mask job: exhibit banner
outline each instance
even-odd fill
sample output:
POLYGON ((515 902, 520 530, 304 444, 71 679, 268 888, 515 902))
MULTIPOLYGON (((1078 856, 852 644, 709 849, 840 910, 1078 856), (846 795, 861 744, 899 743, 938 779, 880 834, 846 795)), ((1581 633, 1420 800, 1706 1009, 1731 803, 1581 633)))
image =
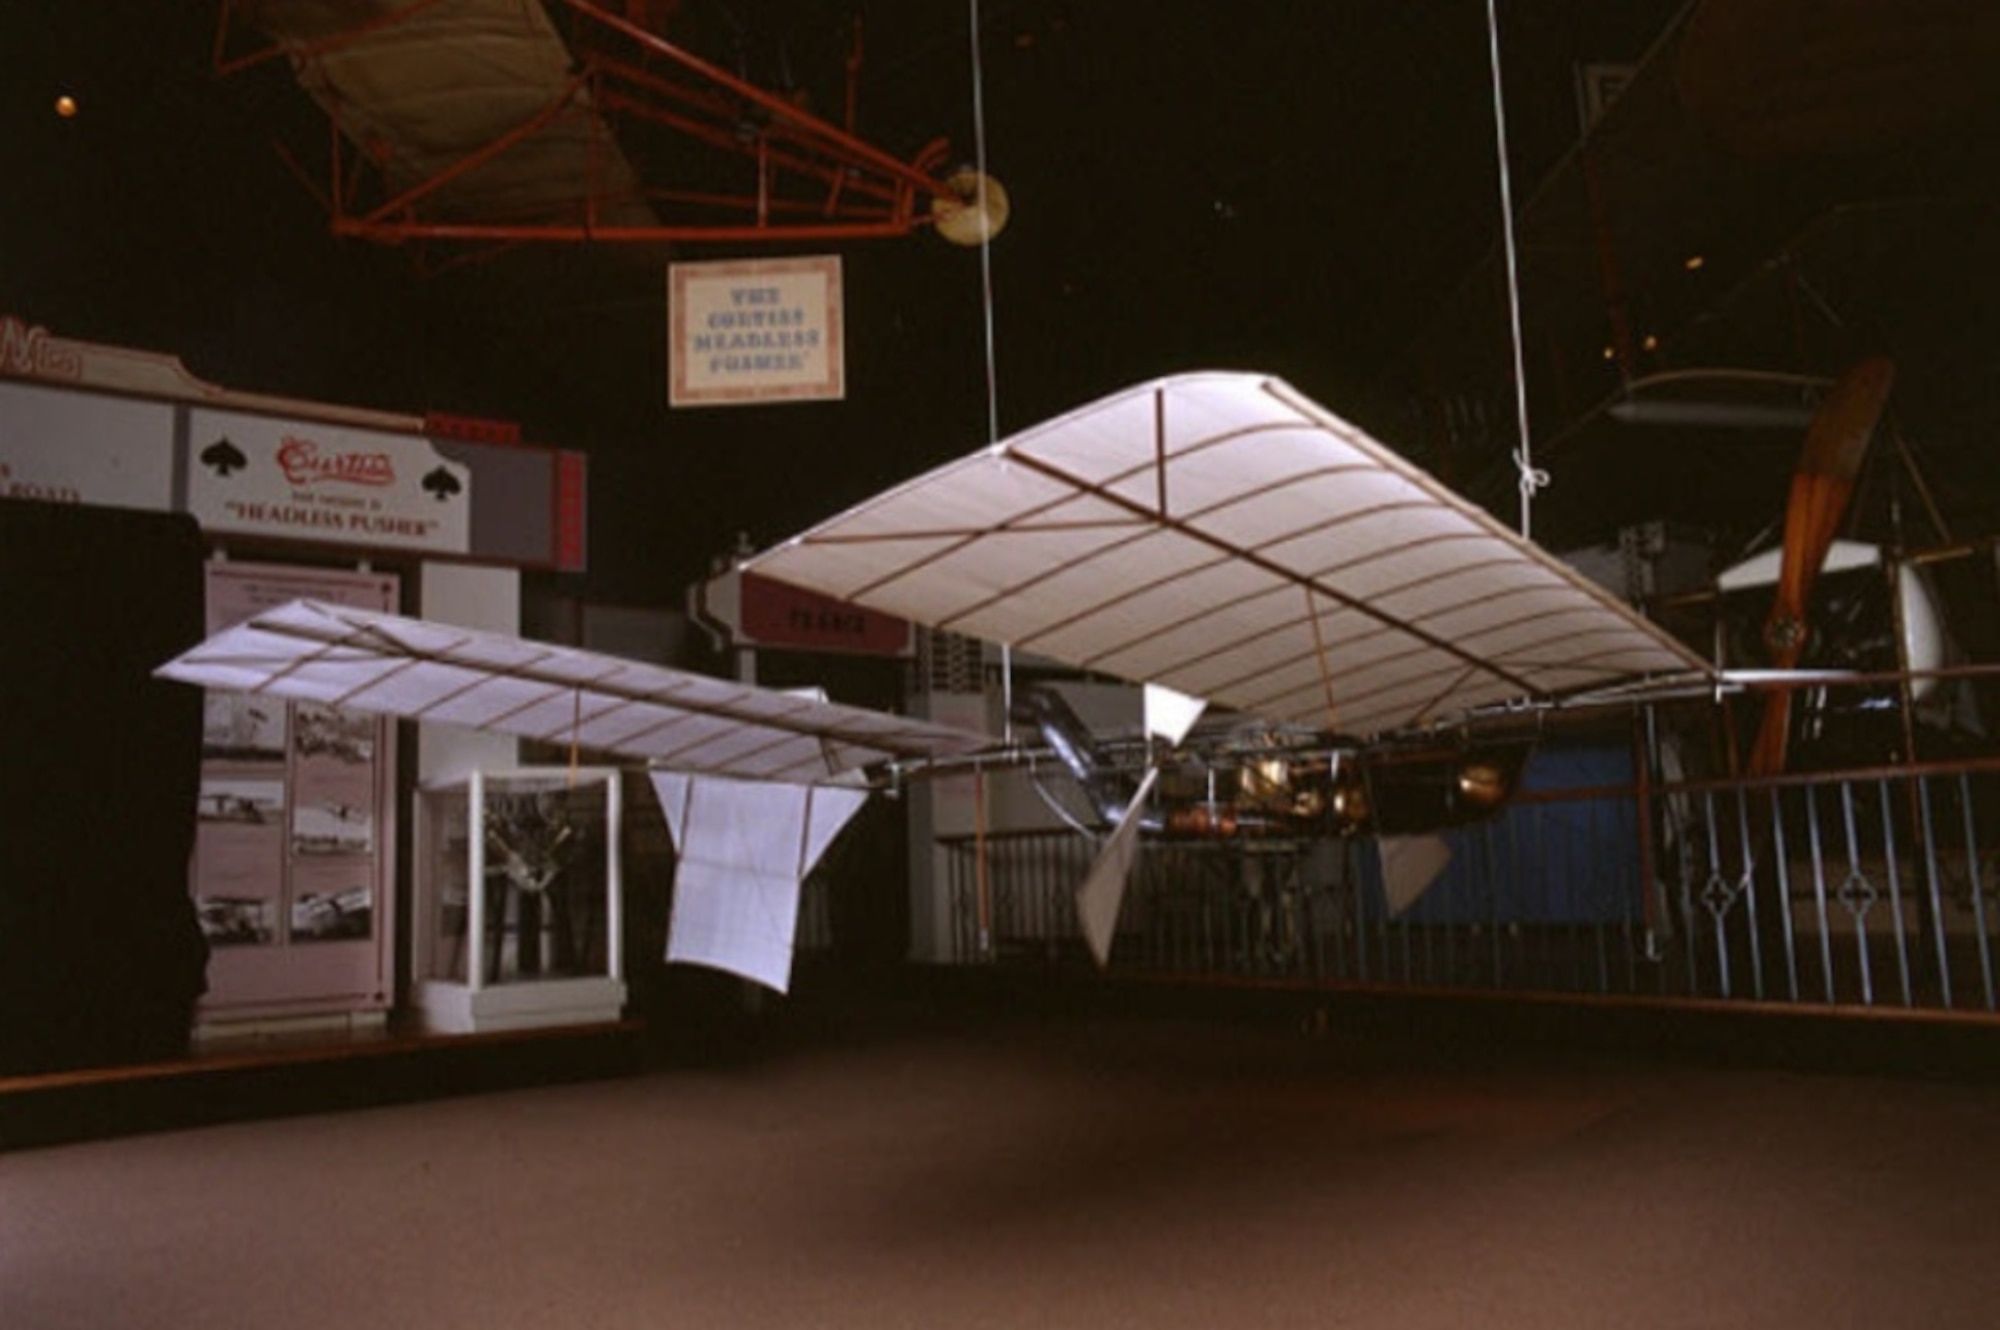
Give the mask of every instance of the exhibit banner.
POLYGON ((173 508, 173 408, 167 404, 0 380, 0 497, 164 511, 173 508))
POLYGON ((834 256, 672 264, 669 270, 670 406, 725 405, 797 400, 837 400, 844 397, 841 260, 834 256))
POLYGON ((208 532, 248 534, 334 545, 409 549, 442 554, 470 553, 471 468, 442 456, 428 438, 231 411, 195 409, 190 411, 186 506, 208 532))

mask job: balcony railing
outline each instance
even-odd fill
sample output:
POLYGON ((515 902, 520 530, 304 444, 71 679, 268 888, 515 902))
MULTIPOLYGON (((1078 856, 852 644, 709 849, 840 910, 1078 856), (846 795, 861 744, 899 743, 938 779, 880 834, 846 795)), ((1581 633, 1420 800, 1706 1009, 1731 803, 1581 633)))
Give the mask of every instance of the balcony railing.
MULTIPOLYGON (((1440 989, 1616 995, 1995 1012, 2000 914, 2000 759, 1769 779, 1641 785, 1632 781, 1525 793, 1492 821, 1443 833, 1449 863, 1421 892, 1382 873, 1382 844, 1371 838, 1146 843, 1123 903, 1112 968, 1183 976, 1440 989)), ((1082 948, 1071 899, 1097 848, 1074 832, 1047 832, 947 841, 957 960, 1008 963, 1080 963, 1082 948)))

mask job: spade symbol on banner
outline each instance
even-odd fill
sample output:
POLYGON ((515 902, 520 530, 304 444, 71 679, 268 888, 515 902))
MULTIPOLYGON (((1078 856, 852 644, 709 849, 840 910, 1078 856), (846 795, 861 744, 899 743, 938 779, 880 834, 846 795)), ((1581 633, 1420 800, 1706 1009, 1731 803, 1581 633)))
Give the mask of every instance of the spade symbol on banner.
POLYGON ((422 488, 441 503, 462 490, 462 484, 447 468, 440 466, 424 476, 421 482, 422 488))
POLYGON ((227 477, 235 470, 247 466, 248 458, 226 436, 219 438, 199 454, 200 462, 212 469, 219 477, 227 477))

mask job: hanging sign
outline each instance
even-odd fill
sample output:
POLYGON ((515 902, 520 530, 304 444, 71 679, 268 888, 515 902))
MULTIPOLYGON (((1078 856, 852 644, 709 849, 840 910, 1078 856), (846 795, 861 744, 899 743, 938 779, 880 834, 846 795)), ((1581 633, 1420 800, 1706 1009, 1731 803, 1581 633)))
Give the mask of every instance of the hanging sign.
POLYGON ((465 464, 446 460, 422 437, 233 412, 198 409, 190 412, 187 488, 188 508, 208 531, 260 535, 299 541, 462 554, 470 551, 471 471, 465 464))
POLYGON ((670 406, 726 405, 791 400, 838 400, 844 396, 841 271, 839 256, 674 264, 669 269, 670 365, 670 406))

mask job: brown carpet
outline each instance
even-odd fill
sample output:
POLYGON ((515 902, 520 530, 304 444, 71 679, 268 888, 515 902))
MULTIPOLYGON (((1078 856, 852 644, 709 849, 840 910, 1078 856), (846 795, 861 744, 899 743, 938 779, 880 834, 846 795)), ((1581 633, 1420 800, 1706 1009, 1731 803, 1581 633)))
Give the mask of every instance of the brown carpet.
POLYGON ((1989 1327, 2000 1318, 2000 1088, 1816 1074, 1591 1065, 1453 1068, 1332 1040, 1219 1024, 1103 1017, 1086 1021, 996 1022, 783 1049, 730 1066, 55 1146, 0 1155, 0 1325, 4 1330, 636 1327, 1534 1327, 1989 1327))

